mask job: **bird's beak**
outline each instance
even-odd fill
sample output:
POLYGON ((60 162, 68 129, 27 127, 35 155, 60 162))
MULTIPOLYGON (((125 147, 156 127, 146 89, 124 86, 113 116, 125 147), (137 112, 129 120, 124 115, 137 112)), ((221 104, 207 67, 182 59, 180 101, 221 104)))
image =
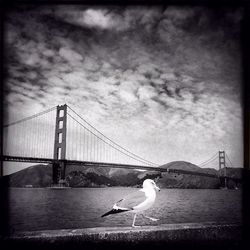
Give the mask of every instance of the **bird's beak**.
POLYGON ((159 187, 155 185, 155 189, 158 191, 160 191, 160 188, 159 187))

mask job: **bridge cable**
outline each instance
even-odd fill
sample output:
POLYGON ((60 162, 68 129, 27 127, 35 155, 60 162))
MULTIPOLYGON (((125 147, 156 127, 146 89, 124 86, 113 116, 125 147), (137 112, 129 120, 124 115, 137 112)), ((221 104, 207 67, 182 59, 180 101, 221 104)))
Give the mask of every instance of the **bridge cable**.
POLYGON ((200 167, 204 167, 210 164, 216 160, 217 160, 217 157, 213 158, 215 159, 212 159, 209 161, 201 165, 197 165, 200 167))
POLYGON ((68 106, 70 109, 71 110, 81 119, 97 132, 103 136, 105 138, 114 144, 130 154, 145 162, 147 162, 147 164, 158 166, 158 165, 145 159, 144 159, 141 157, 135 154, 124 148, 107 137, 102 133, 99 131, 84 119, 79 115, 72 109, 68 106))
POLYGON ((197 165, 202 165, 207 163, 208 162, 213 160, 216 159, 216 158, 218 154, 219 153, 216 153, 213 155, 205 161, 197 165))
POLYGON ((54 110, 55 108, 56 110, 56 106, 54 107, 49 109, 36 114, 22 119, 5 125, 3 125, 4 128, 7 127, 17 124, 22 122, 27 121, 29 120, 45 114, 50 112, 54 110))
POLYGON ((217 157, 218 153, 218 152, 215 154, 207 160, 197 165, 201 167, 202 166, 206 165, 216 159, 215 157, 217 157))
POLYGON ((145 162, 146 162, 151 165, 159 166, 159 164, 154 163, 150 161, 146 160, 139 156, 126 149, 115 142, 107 137, 102 133, 94 127, 79 115, 71 108, 68 106, 71 111, 73 112, 81 119, 97 132, 103 136, 105 138, 114 144, 122 149, 128 153, 129 153, 134 156, 144 161, 145 162))
POLYGON ((83 124, 78 121, 72 116, 68 113, 69 116, 80 125, 83 127, 93 135, 102 141, 106 144, 118 151, 123 154, 135 160, 145 164, 146 161, 139 160, 130 155, 126 154, 128 153, 123 152, 118 148, 115 147, 111 144, 107 142, 101 138, 97 135, 95 134, 89 129, 83 125, 83 124))
MULTIPOLYGON (((129 155, 124 152, 123 152, 109 143, 105 141, 101 138, 95 134, 90 130, 82 124, 69 114, 68 114, 71 118, 79 124, 85 129, 93 135, 104 142, 106 144, 118 151, 123 154, 131 158, 132 158, 137 161, 142 162, 145 164, 145 162, 139 160, 129 155)), ((92 155, 93 154, 92 150, 92 146, 94 142, 91 138, 93 137, 90 137, 90 146, 91 150, 90 154, 92 155)))
POLYGON ((233 165, 227 154, 225 154, 227 159, 229 160, 231 167, 233 167, 233 165))

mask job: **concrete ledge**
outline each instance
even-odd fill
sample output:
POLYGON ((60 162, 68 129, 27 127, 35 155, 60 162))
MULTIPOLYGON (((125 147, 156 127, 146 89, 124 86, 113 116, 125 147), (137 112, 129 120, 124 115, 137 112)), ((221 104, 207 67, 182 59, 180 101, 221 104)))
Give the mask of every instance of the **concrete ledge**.
POLYGON ((76 246, 86 244, 90 245, 107 244, 111 243, 114 244, 118 243, 121 244, 125 243, 127 246, 134 245, 139 245, 143 244, 148 246, 151 244, 175 245, 181 243, 209 243, 230 244, 240 243, 242 239, 242 227, 238 224, 220 224, 212 222, 207 222, 205 223, 196 223, 174 224, 164 224, 156 226, 143 226, 138 228, 124 227, 100 227, 96 228, 74 229, 53 230, 26 232, 21 232, 11 236, 5 241, 19 244, 23 243, 27 244, 32 243, 34 248, 34 243, 39 243, 39 245, 46 247, 51 245, 56 246, 70 244, 76 246))

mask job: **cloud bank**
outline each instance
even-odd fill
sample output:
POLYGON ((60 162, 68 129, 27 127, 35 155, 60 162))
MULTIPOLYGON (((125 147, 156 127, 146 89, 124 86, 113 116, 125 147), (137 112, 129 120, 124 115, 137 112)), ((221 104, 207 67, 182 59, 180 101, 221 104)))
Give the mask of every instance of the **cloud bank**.
POLYGON ((241 86, 241 69, 240 24, 242 17, 242 9, 224 8, 159 6, 155 7, 137 6, 124 7, 118 6, 73 6, 65 6, 21 8, 9 12, 6 21, 6 33, 5 37, 7 78, 5 87, 6 95, 5 101, 10 121, 24 117, 59 104, 67 103, 107 136, 139 155, 161 164, 175 160, 185 160, 198 164, 206 160, 218 150, 226 150, 235 166, 242 166, 243 156, 241 86))

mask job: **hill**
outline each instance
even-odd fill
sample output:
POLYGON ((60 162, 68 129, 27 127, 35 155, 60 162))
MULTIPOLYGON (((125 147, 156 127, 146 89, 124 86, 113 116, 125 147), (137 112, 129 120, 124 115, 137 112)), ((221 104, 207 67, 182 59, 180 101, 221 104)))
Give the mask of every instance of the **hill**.
POLYGON ((46 165, 38 164, 40 165, 35 165, 12 174, 7 176, 3 176, 3 181, 9 185, 11 187, 24 187, 28 185, 32 186, 33 187, 46 187, 50 186, 52 178, 52 168, 50 165, 46 165))
MULTIPOLYGON (((162 173, 162 177, 158 182, 160 187, 169 188, 209 188, 207 189, 214 188, 218 188, 220 187, 220 183, 219 179, 214 179, 214 178, 183 174, 167 173, 162 173)), ((182 161, 175 161, 161 166, 161 168, 173 169, 177 169, 191 171, 195 172, 213 174, 217 174, 217 171, 215 169, 211 169, 207 168, 205 169, 198 167, 198 166, 188 162, 182 161)))
MULTIPOLYGON (((153 179, 157 179, 157 184, 162 188, 219 188, 221 184, 219 179, 192 175, 169 173, 162 173, 154 171, 143 171, 114 168, 90 167, 86 167, 75 165, 71 165, 66 167, 66 184, 71 187, 91 187, 124 186, 140 187, 145 179, 149 178, 153 179)), ((8 186, 15 187, 47 187, 51 185, 52 179, 52 169, 51 165, 46 165, 38 164, 12 174, 8 176, 4 176, 1 181, 8 184, 8 186)), ((160 166, 163 168, 172 169, 176 169, 192 171, 203 173, 218 174, 218 171, 214 169, 203 169, 191 163, 183 161, 176 161, 160 166)), ((241 177, 241 169, 237 168, 227 170, 228 175, 234 177, 241 177)), ((236 184, 232 183, 229 186, 233 188, 236 184)))

